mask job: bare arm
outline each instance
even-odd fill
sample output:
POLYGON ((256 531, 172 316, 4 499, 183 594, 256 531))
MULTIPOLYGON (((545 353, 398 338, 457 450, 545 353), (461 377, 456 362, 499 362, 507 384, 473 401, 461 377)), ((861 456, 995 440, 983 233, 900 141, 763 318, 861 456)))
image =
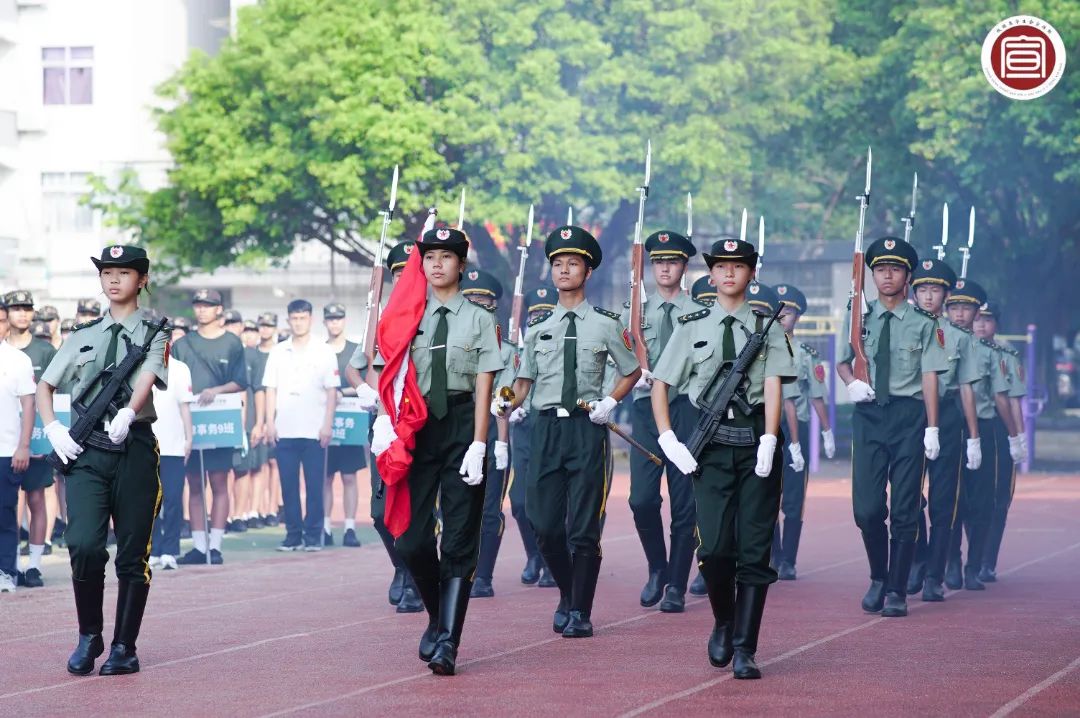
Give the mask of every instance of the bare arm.
POLYGON ((481 442, 486 443, 490 416, 490 401, 494 380, 494 372, 484 372, 476 374, 474 394, 475 398, 474 415, 474 442, 481 442))
POLYGON ((225 384, 218 386, 205 389, 198 394, 198 403, 203 406, 207 405, 213 401, 214 397, 220 394, 236 393, 244 390, 236 381, 230 381, 225 384))
POLYGON ((319 434, 319 441, 322 448, 328 447, 332 437, 333 422, 337 401, 337 395, 338 389, 335 387, 326 388, 326 407, 323 422, 319 434))
POLYGON ((515 397, 510 408, 512 410, 522 406, 528 395, 533 383, 532 379, 519 378, 514 381, 513 388, 515 397))
POLYGON ((36 395, 35 396, 37 409, 42 419, 43 426, 47 426, 56 420, 53 405, 53 395, 56 388, 44 381, 39 381, 37 385, 36 395))
POLYGON ((788 441, 792 443, 798 442, 799 433, 798 432, 798 422, 796 406, 794 400, 788 399, 783 399, 783 405, 784 417, 787 425, 788 433, 788 441))
POLYGON ((1023 415, 1022 400, 1018 397, 1009 397, 1009 403, 1012 409, 1013 423, 1016 431, 1015 435, 1023 433, 1025 430, 1025 425, 1023 415))
POLYGON ((276 417, 276 388, 267 388, 265 401, 266 409, 266 414, 265 431, 266 441, 271 445, 277 444, 276 417))
POLYGON ((922 375, 922 382, 923 398, 927 419, 927 427, 938 427, 938 411, 939 407, 938 394, 938 381, 936 372, 924 372, 922 375))
POLYGON ((17 447, 12 457, 12 470, 16 473, 21 473, 28 468, 30 455, 29 450, 35 415, 34 406, 35 394, 29 394, 19 397, 21 409, 20 433, 17 447))
POLYGON ((192 416, 190 406, 185 402, 180 405, 180 411, 185 438, 185 460, 189 457, 192 449, 193 441, 193 427, 192 416))
POLYGON ((836 367, 837 374, 843 383, 848 385, 855 379, 851 365, 848 363, 839 363, 836 367))
POLYGON ((266 389, 254 391, 255 421, 251 431, 250 442, 252 447, 257 446, 263 441, 265 431, 266 411, 266 389))
POLYGON ((508 419, 502 417, 496 418, 497 428, 497 437, 499 441, 506 443, 509 439, 509 426, 508 419))
POLYGON ((962 384, 960 388, 961 402, 964 416, 970 438, 975 439, 979 439, 978 423, 973 386, 969 384, 962 384))
POLYGON ((782 401, 782 380, 777 376, 765 377, 764 389, 766 433, 779 437, 782 401))
POLYGON ((822 398, 813 398, 811 402, 819 419, 820 426, 822 431, 827 431, 831 430, 829 419, 827 406, 822 398))
POLYGON ((621 378, 616 384, 610 396, 618 402, 622 400, 628 393, 632 391, 634 386, 637 382, 641 375, 642 371, 639 366, 630 374, 621 378))
POLYGON ((365 382, 359 370, 349 364, 345 371, 345 378, 353 389, 355 395, 355 390, 360 384, 365 382))
POLYGON ((1013 422, 1012 410, 1006 392, 1001 392, 994 395, 995 406, 998 413, 1006 427, 1009 436, 1014 436, 1018 433, 1015 428, 1013 422))
POLYGON ((668 393, 669 385, 654 377, 652 383, 650 395, 651 407, 658 430, 658 434, 662 434, 671 429, 671 424, 668 397, 668 393))

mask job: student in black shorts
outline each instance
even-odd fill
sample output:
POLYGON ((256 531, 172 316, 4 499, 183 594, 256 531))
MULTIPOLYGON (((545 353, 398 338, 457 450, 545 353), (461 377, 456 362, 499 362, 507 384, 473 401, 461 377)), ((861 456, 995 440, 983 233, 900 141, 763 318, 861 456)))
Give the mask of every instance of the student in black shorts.
MULTIPOLYGON (((215 289, 201 289, 195 292, 192 302, 198 330, 188 334, 172 348, 172 354, 190 367, 192 378, 192 389, 200 406, 211 403, 216 395, 245 391, 248 383, 247 371, 242 343, 236 335, 225 331, 220 322, 222 297, 215 289)), ((212 564, 222 564, 221 543, 229 511, 227 476, 233 465, 233 448, 203 450, 201 458, 193 453, 187 467, 189 494, 189 511, 194 547, 179 560, 178 564, 204 564, 208 548, 212 564), (208 542, 203 510, 203 482, 200 469, 207 473, 213 496, 210 511, 210 529, 208 542)))

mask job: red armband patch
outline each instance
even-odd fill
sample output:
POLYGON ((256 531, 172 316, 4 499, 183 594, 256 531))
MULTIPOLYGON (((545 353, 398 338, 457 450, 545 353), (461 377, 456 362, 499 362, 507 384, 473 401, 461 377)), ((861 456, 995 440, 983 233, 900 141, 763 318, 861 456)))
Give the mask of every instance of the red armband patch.
POLYGON ((630 334, 628 330, 624 328, 622 334, 622 339, 627 350, 632 350, 631 338, 630 334))

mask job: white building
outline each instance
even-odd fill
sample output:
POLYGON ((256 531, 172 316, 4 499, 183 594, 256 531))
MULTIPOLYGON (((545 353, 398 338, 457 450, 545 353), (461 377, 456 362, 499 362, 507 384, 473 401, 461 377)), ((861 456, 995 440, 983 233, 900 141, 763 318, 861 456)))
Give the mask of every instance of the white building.
MULTIPOLYGON (((79 203, 90 174, 113 176, 125 166, 136 170, 144 187, 160 187, 171 160, 150 111, 159 104, 154 89, 177 70, 195 48, 215 54, 235 22, 237 6, 252 4, 251 0, 0 0, 0 289, 32 289, 39 304, 56 304, 62 316, 73 316, 75 300, 100 293, 87 259, 105 244, 123 239, 113 230, 102 227, 100 218, 79 203)), ((359 312, 361 285, 366 289, 367 272, 338 259, 335 283, 352 291, 332 291, 329 279, 330 257, 324 248, 306 247, 292 258, 290 269, 255 273, 229 269, 185 281, 185 286, 206 285, 221 289, 246 316, 264 308, 283 312, 288 298, 305 295, 317 306, 334 296, 359 312)))

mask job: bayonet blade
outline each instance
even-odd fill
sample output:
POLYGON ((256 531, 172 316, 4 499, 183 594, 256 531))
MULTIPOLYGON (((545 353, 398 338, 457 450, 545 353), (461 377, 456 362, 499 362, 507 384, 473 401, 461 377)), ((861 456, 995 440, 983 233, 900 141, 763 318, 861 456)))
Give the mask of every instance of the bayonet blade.
POLYGON ((457 229, 462 232, 465 219, 465 197, 466 191, 463 186, 459 204, 459 216, 457 224, 457 229))
POLYGON ((741 222, 740 237, 741 241, 745 242, 746 238, 747 224, 747 210, 745 207, 742 212, 741 222))
POLYGON ((871 189, 872 159, 872 148, 868 146, 867 160, 866 167, 865 186, 864 193, 869 196, 871 189))
POLYGON ((429 208, 427 217, 421 231, 421 237, 427 232, 434 228, 438 212, 436 207, 429 208))
POLYGON ((969 249, 973 246, 975 225, 975 208, 972 206, 969 213, 969 223, 968 240, 967 245, 969 249))
POLYGON ((647 150, 645 166, 644 187, 647 192, 650 185, 651 177, 651 139, 647 141, 647 150))
POLYGON ((692 195, 688 191, 686 200, 687 220, 687 228, 686 233, 688 239, 691 239, 693 234, 693 216, 692 195))
POLYGON ((909 216, 913 227, 915 223, 918 180, 917 171, 914 175, 911 200, 911 208, 909 216))
POLYGON ((944 203, 943 207, 942 220, 941 245, 943 250, 947 246, 948 238, 949 212, 949 208, 947 203, 944 203))
POLYGON ((568 207, 567 214, 567 219, 566 224, 569 226, 573 225, 573 209, 572 205, 568 207))
POLYGON ((765 237, 765 230, 764 217, 759 215, 758 240, 758 251, 759 257, 763 257, 764 253, 765 237))
POLYGON ((526 250, 531 244, 534 221, 534 205, 530 204, 528 219, 528 223, 525 241, 526 250))
POLYGON ((392 215, 396 205, 397 192, 399 177, 399 169, 398 165, 395 165, 393 174, 392 185, 389 204, 389 211, 392 215))

